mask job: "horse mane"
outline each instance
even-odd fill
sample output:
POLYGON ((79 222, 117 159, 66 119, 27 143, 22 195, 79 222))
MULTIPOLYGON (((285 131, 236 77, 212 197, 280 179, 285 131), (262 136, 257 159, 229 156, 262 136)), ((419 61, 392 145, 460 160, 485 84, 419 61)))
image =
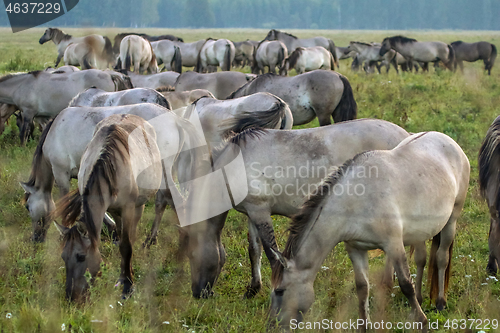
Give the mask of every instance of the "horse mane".
POLYGON ((45 71, 42 70, 34 70, 36 71, 31 71, 26 74, 30 74, 32 75, 36 78, 43 72, 45 71))
POLYGON ((455 44, 457 46, 463 44, 464 42, 460 40, 458 41, 452 42, 450 45, 454 46, 455 44))
POLYGON ((11 78, 15 76, 17 76, 21 74, 25 74, 26 73, 22 73, 18 74, 8 74, 1 77, 0 78, 0 83, 6 81, 11 78))
POLYGON ((284 34, 295 39, 298 39, 298 37, 296 37, 296 36, 289 33, 274 29, 273 30, 278 33, 284 34))
POLYGON ((233 132, 229 135, 224 138, 224 142, 219 146, 212 149, 212 160, 216 161, 228 147, 234 147, 235 145, 240 146, 243 144, 245 144, 248 139, 259 139, 263 135, 264 135, 268 132, 267 129, 263 128, 256 127, 252 127, 244 130, 242 132, 236 133, 233 132))
MULTIPOLYGON (((479 184, 481 195, 486 199, 486 191, 489 184, 495 185, 500 183, 500 172, 497 171, 500 164, 500 117, 497 117, 489 128, 480 149, 478 158, 479 170, 479 184)), ((490 207, 492 204, 498 210, 498 205, 500 201, 500 191, 498 191, 494 203, 489 203, 490 207)))
MULTIPOLYGON (((40 166, 44 163, 48 163, 43 155, 43 146, 45 142, 48 133, 55 119, 51 119, 45 127, 42 133, 38 144, 36 148, 33 156, 32 165, 30 176, 28 180, 25 184, 30 187, 34 187, 37 179, 41 178, 43 176, 39 173, 41 172, 40 166)), ((30 194, 25 192, 22 202, 27 202, 30 194)))
POLYGON ((51 73, 52 74, 63 74, 67 73, 63 70, 58 70, 51 73))
POLYGON ((397 43, 404 44, 405 44, 417 42, 417 40, 415 39, 409 38, 404 36, 398 35, 399 36, 388 37, 383 40, 389 40, 392 46, 393 45, 397 43))
POLYGON ((164 92, 170 92, 175 91, 175 88, 169 85, 167 86, 165 86, 159 87, 155 89, 156 91, 161 93, 164 92))
POLYGON ((61 247, 64 248, 68 242, 70 245, 70 252, 72 249, 72 247, 75 241, 79 242, 82 246, 83 244, 81 234, 79 231, 77 226, 75 225, 68 229, 66 233, 65 233, 61 243, 61 247))
MULTIPOLYGON (((308 198, 302 206, 299 212, 293 216, 288 230, 290 234, 282 254, 284 258, 291 259, 297 252, 300 245, 310 229, 316 222, 320 213, 316 214, 318 208, 331 193, 335 185, 339 183, 347 172, 353 165, 361 163, 374 153, 369 151, 358 154, 353 158, 347 161, 325 178, 318 188, 316 192, 310 194, 308 198)), ((272 270, 272 277, 271 281, 274 288, 278 287, 281 282, 283 277, 284 267, 280 261, 277 261, 272 270)))
MULTIPOLYGON (((242 112, 230 119, 224 121, 219 125, 222 127, 229 127, 223 134, 224 138, 230 137, 233 141, 235 137, 234 133, 240 133, 252 129, 259 129, 276 128, 279 123, 286 117, 285 112, 286 104, 279 98, 269 109, 256 112, 242 112)), ((207 98, 205 95, 201 98, 207 98)), ((254 135, 258 135, 258 133, 254 133, 254 135)))
POLYGON ((296 64, 300 56, 304 50, 304 48, 302 47, 298 47, 292 52, 288 58, 290 69, 295 67, 296 64))
POLYGON ((269 73, 271 72, 260 75, 259 75, 249 81, 240 87, 232 93, 226 98, 226 100, 233 99, 236 94, 245 88, 252 83, 257 81, 262 80, 265 78, 274 77, 280 77, 276 74, 272 73, 269 73))
POLYGON ((60 42, 64 40, 68 40, 72 38, 72 35, 67 34, 61 30, 57 28, 50 28, 51 30, 51 36, 53 40, 59 43, 60 42))
POLYGON ((373 44, 364 42, 354 41, 350 41, 350 43, 358 44, 368 46, 373 46, 373 44))

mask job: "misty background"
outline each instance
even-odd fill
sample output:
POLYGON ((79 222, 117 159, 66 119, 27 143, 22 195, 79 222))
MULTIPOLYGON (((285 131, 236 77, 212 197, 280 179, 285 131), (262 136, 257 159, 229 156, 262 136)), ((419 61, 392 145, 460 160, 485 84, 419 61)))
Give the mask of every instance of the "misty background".
MULTIPOLYGON (((77 6, 67 14, 44 25, 57 27, 72 26, 88 26, 145 28, 150 27, 179 28, 241 28, 324 29, 375 29, 379 30, 436 29, 487 30, 500 30, 500 0, 131 0, 130 0, 80 0, 77 6)), ((8 26, 9 22, 5 10, 0 12, 0 26, 8 26)))

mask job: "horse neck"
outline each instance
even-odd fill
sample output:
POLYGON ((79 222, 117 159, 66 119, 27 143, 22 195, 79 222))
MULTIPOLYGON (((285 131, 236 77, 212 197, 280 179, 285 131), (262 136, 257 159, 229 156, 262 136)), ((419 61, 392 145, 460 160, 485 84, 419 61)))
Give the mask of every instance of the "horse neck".
POLYGON ((52 170, 52 166, 48 160, 43 155, 43 150, 40 157, 37 161, 37 165, 32 167, 37 168, 31 172, 34 172, 34 179, 35 181, 34 186, 45 192, 51 193, 54 183, 55 178, 52 170))
MULTIPOLYGON (((102 191, 99 191, 95 188, 90 188, 88 194, 83 196, 83 209, 85 216, 85 222, 87 225, 87 229, 89 229, 89 234, 92 244, 98 247, 100 241, 100 237, 102 226, 103 220, 107 209, 110 205, 111 201, 111 196, 107 189, 107 185, 103 185, 105 186, 101 186, 102 191), (96 232, 90 232, 91 227, 96 232)), ((103 181, 101 178, 99 181, 103 181)))

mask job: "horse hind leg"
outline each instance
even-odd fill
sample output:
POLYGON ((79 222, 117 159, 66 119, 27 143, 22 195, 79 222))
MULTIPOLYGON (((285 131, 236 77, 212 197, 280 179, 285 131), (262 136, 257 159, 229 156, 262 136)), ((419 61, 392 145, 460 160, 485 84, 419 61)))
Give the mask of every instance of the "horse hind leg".
POLYGON ((384 249, 384 250, 393 263, 401 290, 407 299, 412 309, 414 316, 414 320, 422 323, 421 330, 427 333, 427 319, 418 302, 411 278, 409 268, 403 243, 402 242, 394 242, 384 249))
POLYGON ((163 190, 159 190, 156 195, 155 204, 155 218, 151 229, 150 234, 143 243, 143 247, 149 248, 152 245, 157 243, 157 236, 160 223, 167 206, 169 203, 166 195, 163 190))
POLYGON ((416 292, 416 296, 419 303, 421 305, 423 300, 422 293, 422 282, 424 270, 426 263, 427 252, 425 242, 414 246, 414 257, 417 268, 417 273, 415 286, 416 292))
POLYGON ((261 273, 261 256, 262 252, 261 247, 261 243, 259 237, 258 231, 254 223, 248 218, 248 223, 249 231, 248 235, 249 247, 248 245, 249 256, 251 264, 252 278, 251 282, 249 286, 247 286, 247 290, 244 295, 244 298, 251 298, 255 296, 260 290, 262 286, 261 273))
MULTIPOLYGON (((369 314, 369 304, 368 300, 369 292, 369 284, 368 273, 369 269, 368 260, 368 254, 366 250, 360 250, 353 247, 346 243, 346 249, 348 253, 354 269, 356 289, 358 298, 359 313, 359 317, 366 323, 370 321, 369 314)), ((361 332, 366 332, 366 326, 361 328, 361 332)))

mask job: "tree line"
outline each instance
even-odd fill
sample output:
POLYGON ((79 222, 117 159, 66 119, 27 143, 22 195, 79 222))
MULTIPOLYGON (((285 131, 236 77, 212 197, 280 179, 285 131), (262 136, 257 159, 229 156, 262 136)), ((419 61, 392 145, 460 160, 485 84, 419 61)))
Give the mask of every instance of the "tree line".
MULTIPOLYGON (((47 26, 93 26, 116 27, 212 28, 249 28, 328 29, 375 29, 379 30, 436 29, 489 30, 500 30, 500 1, 495 0, 312 0, 153 0, 80 0, 77 6, 67 14, 48 23, 47 26)), ((4 10, 0 12, 0 25, 7 26, 9 21, 4 10)))

